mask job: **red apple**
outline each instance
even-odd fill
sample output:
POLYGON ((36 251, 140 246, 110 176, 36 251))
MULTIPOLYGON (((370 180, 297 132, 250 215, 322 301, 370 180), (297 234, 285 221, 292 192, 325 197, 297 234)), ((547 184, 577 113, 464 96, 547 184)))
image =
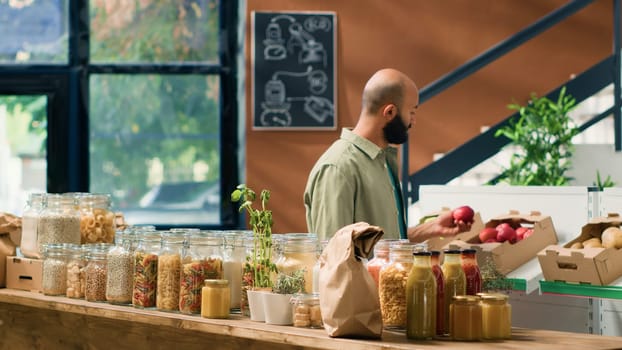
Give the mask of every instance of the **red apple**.
POLYGON ((498 243, 496 239, 497 238, 491 238, 487 240, 483 243, 498 243))
POLYGON ((523 238, 524 239, 525 239, 532 235, 534 232, 535 231, 531 228, 530 228, 524 233, 523 238))
POLYGON ((455 221, 462 221, 465 223, 473 223, 474 213, 473 209, 471 207, 467 206, 460 206, 452 211, 452 215, 455 221))
POLYGON ((495 243, 496 242, 497 232, 496 228, 488 227, 482 230, 479 234, 479 238, 482 243, 491 241, 492 239, 495 243))
POLYGON ((516 235, 516 231, 507 223, 502 223, 498 225, 497 225, 496 229, 497 233, 497 237, 496 237, 498 242, 503 242, 508 241, 511 243, 515 243, 517 238, 516 235))
POLYGON ((515 231, 516 231, 517 241, 521 241, 524 237, 524 235, 529 229, 528 227, 520 226, 522 227, 518 227, 515 231))

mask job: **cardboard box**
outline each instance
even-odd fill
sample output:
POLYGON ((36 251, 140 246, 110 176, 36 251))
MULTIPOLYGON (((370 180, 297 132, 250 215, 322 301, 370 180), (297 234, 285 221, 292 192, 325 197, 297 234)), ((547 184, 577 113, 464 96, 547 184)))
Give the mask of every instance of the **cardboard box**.
POLYGON ((569 248, 576 242, 581 242, 594 237, 600 238, 602 231, 609 226, 622 226, 622 219, 618 213, 611 213, 606 217, 593 218, 590 222, 583 226, 580 235, 563 246, 555 245, 548 246, 538 253, 538 258, 545 280, 598 285, 608 285, 622 275, 622 249, 608 248, 587 248, 577 249, 569 248))
POLYGON ((31 291, 38 292, 42 292, 42 260, 25 258, 21 257, 10 256, 6 258, 7 260, 7 288, 31 291))
MULTIPOLYGON (((473 238, 478 236, 480 231, 484 228, 484 224, 482 220, 481 216, 479 212, 475 212, 473 219, 473 223, 469 231, 458 234, 452 238, 436 237, 431 238, 426 241, 428 246, 428 250, 440 250, 450 242, 453 240, 467 241, 473 238)), ((424 216, 421 221, 424 222, 428 219, 434 219, 442 212, 452 210, 449 208, 444 207, 438 212, 429 214, 424 216)))
POLYGON ((502 215, 488 221, 484 227, 495 227, 500 224, 506 222, 511 224, 515 229, 519 225, 533 228, 533 234, 527 238, 512 244, 510 242, 496 243, 480 243, 479 236, 479 232, 465 241, 455 240, 449 243, 445 248, 454 249, 463 249, 470 248, 478 250, 476 254, 479 266, 483 266, 490 257, 501 274, 507 274, 536 257, 539 252, 547 246, 558 242, 557 234, 550 216, 544 216, 540 213, 535 211, 528 214, 522 214, 517 211, 513 210, 506 215, 502 215))

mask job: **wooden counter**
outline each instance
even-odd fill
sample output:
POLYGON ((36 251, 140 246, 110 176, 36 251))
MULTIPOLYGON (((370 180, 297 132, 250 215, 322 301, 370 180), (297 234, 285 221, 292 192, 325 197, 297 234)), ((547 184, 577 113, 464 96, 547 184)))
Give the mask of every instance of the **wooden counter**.
POLYGON ((36 293, 6 289, 0 289, 0 349, 155 349, 345 349, 349 350, 394 349, 487 349, 605 349, 622 348, 622 337, 613 337, 539 330, 513 329, 513 339, 501 342, 411 341, 406 339, 404 333, 385 330, 382 341, 373 341, 329 338, 323 330, 304 329, 287 326, 274 326, 251 321, 247 318, 235 316, 227 320, 212 320, 194 316, 138 309, 128 306, 120 306, 76 300, 63 297, 51 297, 36 293))

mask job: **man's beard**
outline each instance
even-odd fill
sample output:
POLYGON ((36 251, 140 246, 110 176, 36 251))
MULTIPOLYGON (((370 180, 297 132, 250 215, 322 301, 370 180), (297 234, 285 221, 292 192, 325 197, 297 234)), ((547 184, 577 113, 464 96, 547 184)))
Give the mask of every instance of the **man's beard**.
POLYGON ((404 125, 404 124, 399 113, 397 113, 396 116, 383 127, 383 130, 385 138, 389 144, 402 144, 406 142, 408 138, 408 131, 411 125, 404 125))

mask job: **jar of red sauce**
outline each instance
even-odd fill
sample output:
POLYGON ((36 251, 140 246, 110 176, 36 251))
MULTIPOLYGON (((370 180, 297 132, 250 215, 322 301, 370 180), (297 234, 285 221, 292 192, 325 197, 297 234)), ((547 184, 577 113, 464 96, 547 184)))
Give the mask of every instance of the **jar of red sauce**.
POLYGON ((482 280, 480 270, 477 262, 475 249, 465 249, 461 251, 461 259, 462 269, 464 270, 466 281, 466 295, 476 295, 481 292, 481 288, 482 280))

